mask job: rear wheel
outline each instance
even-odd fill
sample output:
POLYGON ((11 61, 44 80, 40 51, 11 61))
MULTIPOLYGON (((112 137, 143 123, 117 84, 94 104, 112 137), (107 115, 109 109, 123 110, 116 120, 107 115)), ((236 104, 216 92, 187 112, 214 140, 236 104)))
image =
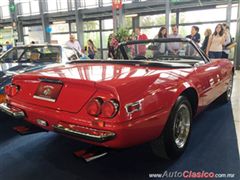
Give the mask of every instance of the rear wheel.
POLYGON ((175 159, 179 157, 184 151, 188 142, 189 136, 190 136, 192 120, 192 110, 191 105, 188 99, 184 96, 180 96, 177 100, 172 110, 167 123, 161 136, 152 142, 151 144, 153 152, 158 156, 163 157, 163 150, 159 149, 164 148, 166 154, 168 158, 173 159, 175 159), (163 148, 159 146, 163 145, 163 148))
POLYGON ((231 99, 232 92, 233 86, 233 75, 232 75, 229 81, 228 86, 226 91, 221 97, 222 102, 224 103, 228 103, 231 99))

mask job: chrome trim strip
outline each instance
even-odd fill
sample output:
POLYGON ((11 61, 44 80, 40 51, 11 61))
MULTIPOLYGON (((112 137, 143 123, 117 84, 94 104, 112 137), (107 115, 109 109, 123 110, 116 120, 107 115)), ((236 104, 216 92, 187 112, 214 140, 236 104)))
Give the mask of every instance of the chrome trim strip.
POLYGON ((34 95, 33 98, 41 100, 43 100, 51 102, 56 102, 56 99, 54 99, 46 98, 34 95))
POLYGON ((64 83, 60 80, 56 79, 54 79, 40 78, 39 80, 42 82, 53 83, 58 84, 62 84, 64 83))
POLYGON ((76 136, 80 138, 96 142, 102 142, 110 140, 114 138, 115 137, 115 133, 108 131, 99 130, 90 128, 80 126, 82 127, 80 128, 84 128, 92 131, 105 133, 105 135, 100 135, 100 136, 92 134, 80 132, 80 131, 73 130, 65 127, 61 125, 53 125, 54 130, 57 132, 70 135, 72 136, 76 136))
POLYGON ((0 111, 1 111, 7 114, 16 118, 25 118, 25 114, 23 110, 22 112, 22 110, 15 107, 10 107, 5 103, 1 103, 0 106, 0 111))

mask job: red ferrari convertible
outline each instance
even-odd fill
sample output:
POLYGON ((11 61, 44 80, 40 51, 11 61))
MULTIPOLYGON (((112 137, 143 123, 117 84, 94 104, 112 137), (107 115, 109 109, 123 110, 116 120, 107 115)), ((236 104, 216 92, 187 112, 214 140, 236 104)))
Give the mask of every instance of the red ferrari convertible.
POLYGON ((18 75, 13 78, 11 85, 6 86, 7 101, 0 105, 1 110, 15 117, 24 118, 31 123, 50 131, 54 131, 80 140, 92 144, 112 148, 125 148, 151 141, 151 146, 155 155, 161 155, 159 148, 164 147, 169 158, 173 159, 178 157, 184 152, 191 132, 192 120, 195 116, 217 98, 221 96, 223 102, 228 102, 231 98, 234 70, 233 64, 229 60, 223 59, 208 59, 195 43, 188 39, 156 39, 143 41, 133 41, 120 44, 119 49, 121 53, 122 60, 87 60, 75 61, 69 64, 47 69, 18 75))

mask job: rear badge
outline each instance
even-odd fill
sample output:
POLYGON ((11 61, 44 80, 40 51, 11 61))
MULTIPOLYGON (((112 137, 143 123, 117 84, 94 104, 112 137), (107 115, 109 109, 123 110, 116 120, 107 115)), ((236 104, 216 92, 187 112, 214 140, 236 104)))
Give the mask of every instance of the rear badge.
POLYGON ((33 97, 36 99, 44 100, 46 101, 55 102, 57 99, 61 91, 63 85, 62 84, 58 84, 45 82, 40 82, 40 83, 33 97))

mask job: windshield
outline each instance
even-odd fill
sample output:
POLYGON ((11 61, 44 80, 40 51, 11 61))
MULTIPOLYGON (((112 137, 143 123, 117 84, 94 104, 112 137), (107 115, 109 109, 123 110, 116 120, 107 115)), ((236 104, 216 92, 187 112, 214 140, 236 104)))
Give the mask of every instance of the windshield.
POLYGON ((178 62, 195 63, 201 61, 203 61, 203 58, 199 51, 197 50, 197 46, 195 46, 190 42, 189 41, 171 40, 169 42, 166 40, 163 41, 159 40, 149 40, 147 41, 136 41, 128 42, 122 45, 121 51, 124 58, 124 59, 135 60, 147 60, 158 61, 163 62, 161 61, 172 62, 178 62))
POLYGON ((1 62, 5 62, 10 63, 16 62, 20 56, 21 56, 24 51, 24 47, 15 47, 11 49, 2 55, 1 60, 1 62))
POLYGON ((28 47, 22 55, 20 59, 19 60, 20 63, 23 62, 39 63, 46 62, 51 62, 55 63, 56 62, 60 62, 61 58, 61 47, 59 46, 34 46, 32 47, 28 47))

